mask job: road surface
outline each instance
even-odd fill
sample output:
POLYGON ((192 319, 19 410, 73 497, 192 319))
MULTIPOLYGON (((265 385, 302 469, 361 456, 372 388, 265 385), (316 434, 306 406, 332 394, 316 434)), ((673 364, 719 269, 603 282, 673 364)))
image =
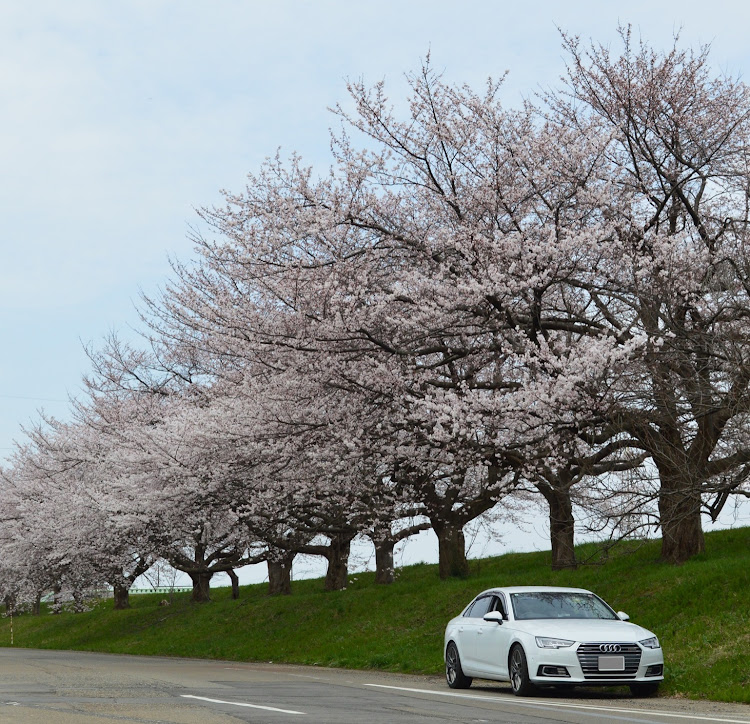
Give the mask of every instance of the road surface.
POLYGON ((445 722, 529 724, 571 723, 575 724, 618 723, 660 724, 750 724, 750 706, 670 699, 633 699, 625 688, 618 695, 593 689, 521 699, 511 695, 509 685, 483 683, 461 692, 449 690, 441 678, 277 665, 98 654, 94 653, 0 648, 0 724, 86 724, 128 722, 172 724, 226 724, 244 722, 312 724, 423 724, 445 722))

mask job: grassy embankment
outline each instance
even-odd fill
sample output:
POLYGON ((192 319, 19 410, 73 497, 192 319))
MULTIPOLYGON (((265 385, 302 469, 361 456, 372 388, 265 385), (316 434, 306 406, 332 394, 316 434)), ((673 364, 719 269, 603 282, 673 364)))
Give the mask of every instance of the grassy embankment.
MULTIPOLYGON (((622 556, 624 545, 602 565, 585 565, 574 571, 550 572, 549 553, 510 554, 471 562, 472 574, 467 580, 439 581, 435 565, 422 564, 401 569, 396 584, 378 587, 369 573, 354 575, 347 590, 324 594, 321 580, 295 581, 292 596, 268 598, 265 584, 242 587, 240 600, 230 600, 228 588, 215 589, 211 604, 190 605, 189 594, 174 594, 172 605, 160 608, 161 595, 134 596, 129 611, 113 611, 109 600, 87 613, 13 617, 15 646, 253 661, 268 661, 434 674, 441 672, 444 624, 476 593, 491 586, 521 584, 578 586, 595 590, 617 609, 627 611, 633 621, 658 633, 667 660, 667 675, 662 694, 750 703, 750 527, 707 534, 705 553, 678 567, 657 562, 660 541, 651 541, 622 556)), ((10 644, 10 621, 0 621, 0 646, 10 644)), ((591 544, 578 548, 579 560, 595 555, 591 544)))

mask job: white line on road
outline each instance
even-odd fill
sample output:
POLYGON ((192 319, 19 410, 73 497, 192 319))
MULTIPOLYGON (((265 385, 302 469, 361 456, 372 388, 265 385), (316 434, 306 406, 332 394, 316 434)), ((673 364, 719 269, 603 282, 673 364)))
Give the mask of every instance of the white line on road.
POLYGON ((299 674, 289 673, 288 675, 293 677, 310 679, 317 680, 324 680, 323 677, 309 675, 299 674))
POLYGON ((179 695, 183 698, 188 698, 213 703, 244 707, 264 710, 290 714, 304 715, 304 712, 289 710, 268 706, 257 705, 241 702, 236 702, 221 700, 198 696, 190 695, 179 695))
POLYGON ((416 693, 497 702, 506 704, 530 707, 542 706, 581 709, 611 712, 688 719, 710 722, 720 722, 734 724, 750 724, 750 719, 735 719, 712 717, 693 714, 683 714, 655 711, 644 709, 635 709, 617 708, 579 704, 540 701, 524 702, 513 699, 496 697, 474 694, 464 694, 449 692, 373 684, 364 684, 365 686, 416 693))

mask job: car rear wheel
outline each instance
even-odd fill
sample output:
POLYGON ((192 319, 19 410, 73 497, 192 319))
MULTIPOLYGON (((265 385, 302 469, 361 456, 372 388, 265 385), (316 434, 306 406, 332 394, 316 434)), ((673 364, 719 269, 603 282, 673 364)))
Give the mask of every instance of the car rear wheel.
POLYGON ((653 682, 651 683, 638 683, 630 684, 629 687, 633 696, 638 697, 646 697, 655 695, 657 693, 659 686, 659 682, 653 682))
POLYGON ((518 696, 527 696, 533 693, 535 689, 529 678, 527 663, 524 650, 520 645, 516 644, 511 650, 509 661, 509 669, 511 685, 514 694, 518 696))
POLYGON ((450 688, 459 689, 469 688, 472 682, 472 677, 467 677, 463 672, 461 665, 460 658, 456 645, 450 641, 446 650, 446 679, 450 688))

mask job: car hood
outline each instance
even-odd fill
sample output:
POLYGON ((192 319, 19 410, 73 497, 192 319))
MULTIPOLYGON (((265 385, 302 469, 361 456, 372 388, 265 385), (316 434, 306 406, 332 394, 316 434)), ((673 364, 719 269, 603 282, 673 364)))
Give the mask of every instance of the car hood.
POLYGON ((533 635, 564 638, 582 642, 605 641, 628 642, 636 642, 654 636, 652 632, 635 624, 619 620, 575 619, 535 619, 516 621, 512 625, 516 628, 533 635))

